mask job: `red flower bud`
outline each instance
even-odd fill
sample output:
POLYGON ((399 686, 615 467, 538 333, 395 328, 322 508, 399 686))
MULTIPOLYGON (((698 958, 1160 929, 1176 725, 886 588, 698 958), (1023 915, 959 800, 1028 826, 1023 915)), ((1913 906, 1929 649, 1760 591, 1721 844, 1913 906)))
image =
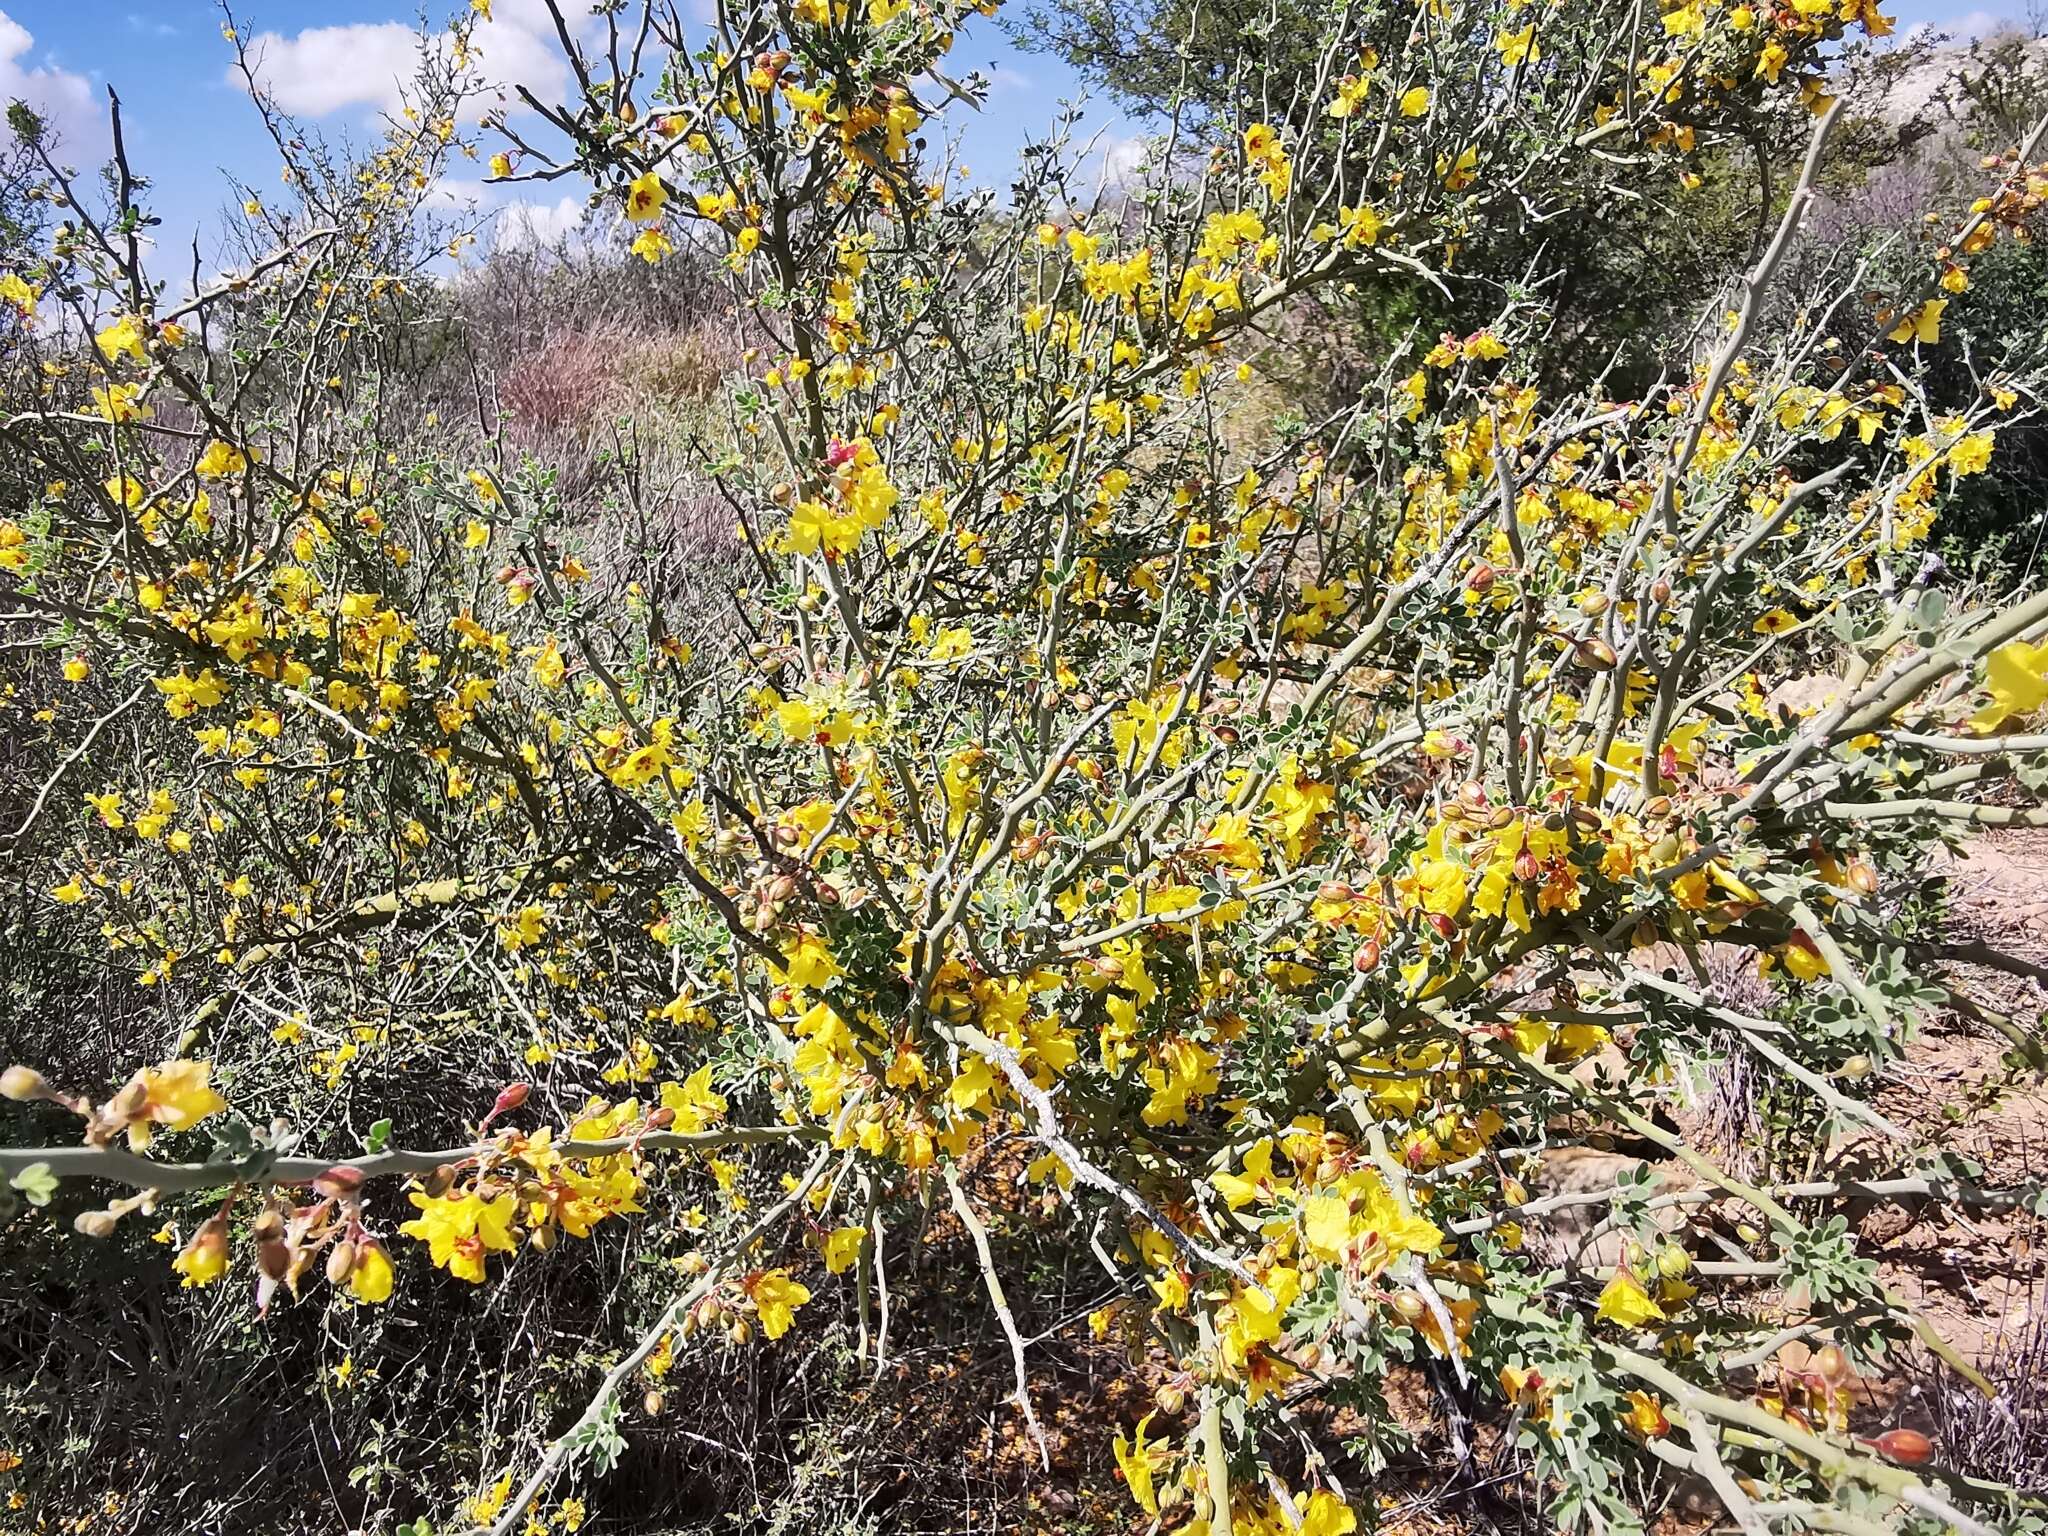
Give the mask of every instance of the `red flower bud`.
POLYGON ((491 1111, 491 1118, 519 1109, 527 1100, 531 1091, 530 1085, 523 1082, 515 1082, 501 1089, 497 1096, 491 1111))
POLYGON ((1924 1464, 1931 1460, 1934 1450, 1933 1442, 1922 1432, 1898 1426, 1864 1442, 1887 1459, 1897 1464, 1915 1466, 1924 1464))

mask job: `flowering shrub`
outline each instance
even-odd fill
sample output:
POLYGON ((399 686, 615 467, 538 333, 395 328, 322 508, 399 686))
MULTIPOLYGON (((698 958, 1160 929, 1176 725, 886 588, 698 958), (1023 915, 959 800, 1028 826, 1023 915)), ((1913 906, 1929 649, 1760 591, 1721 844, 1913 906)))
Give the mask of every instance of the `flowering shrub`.
POLYGON ((1164 1353, 1154 1412, 1107 1435, 1134 1507, 1175 1530, 1344 1533, 1372 1511, 1291 1428, 1308 1402, 1352 1408, 1368 1473, 1392 1448, 1383 1383, 1416 1363, 1510 1426, 1564 1527, 1637 1528, 1626 1468, 1690 1469, 1744 1529, 1876 1528, 1895 1516, 1979 1530, 2018 1509, 2011 1493, 1936 1466, 1912 1430, 1849 1436, 1846 1381, 1913 1337, 1969 1370, 1879 1279, 1839 1212, 1851 1197, 2019 1204, 1906 1137, 1869 1099, 1928 1008, 1956 1005, 1906 894, 1931 840, 2043 813, 1979 794, 2041 781, 2048 597, 1961 611, 1917 573, 1941 506, 2036 397, 2041 359, 2014 353, 1965 411, 1929 418, 1913 381, 1985 249, 2026 235, 2045 182, 2031 143, 2005 152, 1932 267, 1881 293, 1845 260, 1828 291, 1772 298, 1832 124, 1820 64, 1845 25, 1883 30, 1867 5, 1498 8, 1467 0, 1333 12, 1291 102, 1242 61, 1241 113, 1190 112, 1128 204, 1083 210, 1048 154, 1000 209, 930 170, 931 81, 964 7, 804 0, 786 15, 728 6, 699 52, 659 13, 628 56, 575 50, 579 99, 541 112, 552 139, 495 124, 494 178, 587 176, 646 262, 708 248, 759 327, 714 464, 744 545, 741 641, 677 624, 658 516, 598 546, 531 465, 419 452, 387 391, 385 336, 425 301, 416 220, 489 37, 487 4, 457 24, 404 125, 357 176, 300 171, 301 208, 260 215, 276 253, 175 307, 140 266, 126 165, 104 216, 44 157, 66 223, 6 286, 13 447, 29 487, 0 523, 0 602, 26 653, 8 707, 49 758, 7 846, 32 865, 42 919, 98 936, 105 965, 196 1004, 176 1051, 111 1092, 23 1062, 0 1079, 48 1142, 0 1152, 15 1192, 44 1205, 71 1179, 134 1190, 74 1216, 80 1234, 118 1243, 134 1211, 177 1211, 182 1286, 249 1278, 259 1305, 383 1306, 403 1287, 494 1284, 514 1257, 705 1198, 723 1216, 570 1427, 516 1450, 465 1517, 514 1532, 572 1468, 606 1469, 625 1443, 625 1397, 711 1333, 775 1341, 850 1292, 864 1353, 886 1354, 891 1234, 933 1206, 957 1217, 1010 1346, 1023 1431, 1043 1442, 1027 1354, 989 1238, 1010 1208, 976 1183, 1006 1158, 1116 1289, 1091 1326, 1164 1353), (1472 335, 1414 338, 1343 411, 1312 423, 1247 418, 1248 342, 1323 287, 1456 277, 1458 252, 1598 152, 1683 158, 1744 92, 1792 91, 1815 112, 1815 147, 1774 240, 1642 399, 1543 395, 1520 367, 1540 315, 1518 300, 1472 335), (544 1101, 514 1081, 450 1150, 273 1125, 257 1067, 217 1082, 204 1043, 245 1019, 337 1092, 371 1055, 485 1033, 541 1072, 580 1063, 544 1101), (1745 1181, 1672 1126, 1680 1070, 1734 1043, 1807 1096, 1817 1130, 1879 1137, 1878 1172, 1788 1187, 1745 1181), (1697 1186, 1531 1197, 1543 1151, 1621 1137, 1690 1169, 1697 1186), (1768 1012, 1734 1010, 1703 986, 1705 952, 1734 947, 1773 978, 1768 1012), (1543 1218, 1592 1202, 1620 1261, 1558 1251, 1543 1218), (1811 1340, 1815 1370, 1766 1392, 1755 1372, 1784 1339, 1811 1340), (97 745, 146 716, 163 747, 125 756, 97 745), (1822 703, 1794 713, 1773 692, 1821 672, 1822 703), (1795 1296, 1788 1321, 1754 1304, 1767 1280, 1795 1296))

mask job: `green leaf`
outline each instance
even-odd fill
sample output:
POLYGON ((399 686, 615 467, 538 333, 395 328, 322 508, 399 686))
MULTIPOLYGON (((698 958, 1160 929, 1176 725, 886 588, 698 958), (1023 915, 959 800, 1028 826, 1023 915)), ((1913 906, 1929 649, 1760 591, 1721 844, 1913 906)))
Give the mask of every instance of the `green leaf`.
POLYGON ((11 1179, 11 1187, 22 1194, 31 1204, 38 1207, 47 1206, 57 1191, 59 1182, 46 1162, 37 1162, 23 1168, 11 1179))
POLYGON ((367 1153, 374 1154, 382 1151, 388 1143, 392 1129, 391 1119, 385 1118, 375 1121, 369 1129, 365 1144, 367 1153))

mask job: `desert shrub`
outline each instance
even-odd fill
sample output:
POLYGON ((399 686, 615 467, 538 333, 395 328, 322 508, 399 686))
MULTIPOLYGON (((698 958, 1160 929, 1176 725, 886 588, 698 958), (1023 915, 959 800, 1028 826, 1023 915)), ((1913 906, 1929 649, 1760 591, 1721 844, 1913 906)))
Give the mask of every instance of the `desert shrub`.
MULTIPOLYGON (((1749 1530, 2024 1521, 2021 1498, 1903 1426, 1849 1435, 1844 1381, 1918 1346, 1971 1371, 1883 1282, 1842 1212, 1872 1198, 2015 1205, 1889 1122, 1870 1099, 1928 1009, 1968 1005, 2037 1059, 2030 1028, 1959 999, 1910 904, 1930 842, 2035 810, 2042 744, 2020 728, 2048 699, 2048 597, 1966 606, 1915 577, 1941 506, 1986 467, 2044 360, 2015 336, 1968 399, 1931 413, 1913 384, 1969 311, 1951 279, 2025 234, 2045 173, 2009 145, 1938 250, 1823 252, 1778 289, 1840 114, 1818 98, 1837 11, 1366 5, 1315 13, 1295 55, 1233 58, 1231 110, 1192 115, 1139 194, 1092 215, 1069 203, 1057 154, 1036 156, 1005 206, 926 178, 934 76, 964 7, 803 3, 790 14, 722 6, 711 43, 666 9, 571 48, 580 94, 490 151, 497 180, 582 173, 646 267, 716 275, 736 310, 697 482, 654 474, 626 428, 576 493, 496 421, 412 420, 481 340, 426 276, 444 242, 420 218, 489 36, 486 6, 428 48, 413 109, 365 167, 309 162, 248 269, 181 303, 139 261, 135 181, 117 166, 108 207, 42 157, 64 224, 12 278, 5 433, 21 482, 0 529, 10 759, 7 1070, 5 1392, 46 1447, 5 1474, 55 1518, 183 1524, 251 1520, 233 1447, 293 1471, 257 1513, 270 1525, 576 1530, 598 1500, 617 1526, 909 1523, 936 1498, 897 1453, 914 1417, 863 1377, 965 1358, 1001 1486, 1112 1461, 1138 1517, 1190 1532, 1358 1529, 1389 1471, 1441 1454, 1469 1481, 1475 1440, 1560 1527, 1637 1530, 1685 1476, 1749 1530), (1640 391, 1542 386, 1539 306, 1362 358, 1358 386, 1325 415, 1245 408, 1253 362, 1320 292, 1432 284, 1491 229, 1568 208, 1607 155, 1658 156, 1773 90, 1818 110, 1804 168, 1762 253, 1640 391), (1780 1184, 1730 1170, 1671 1114, 1675 1065, 1739 1051, 1772 1075, 1813 1134, 1876 1132, 1883 1166, 1780 1184), (693 1481, 659 1454, 715 1377, 736 1435, 693 1481), (1530 1195, 1545 1153, 1626 1147, 1639 1163, 1573 1196, 1530 1195), (1815 1350, 1799 1402, 1760 1393, 1756 1369, 1786 1339, 1815 1350), (1772 974, 1752 1012, 1706 983, 1708 948, 1772 974), (1032 1372, 1057 1352, 1061 1379, 1118 1378, 1091 1426, 1032 1372), (1589 1205, 1609 1251, 1547 1241, 1546 1222, 1589 1205), (1443 1437, 1416 1437, 1391 1397, 1425 1382, 1443 1437), (1830 687, 1798 710, 1770 701, 1824 671, 1830 687), (1697 1181, 1659 1191, 1652 1158, 1697 1181)), ((583 360, 554 419, 593 414, 592 321, 548 340, 583 360)))

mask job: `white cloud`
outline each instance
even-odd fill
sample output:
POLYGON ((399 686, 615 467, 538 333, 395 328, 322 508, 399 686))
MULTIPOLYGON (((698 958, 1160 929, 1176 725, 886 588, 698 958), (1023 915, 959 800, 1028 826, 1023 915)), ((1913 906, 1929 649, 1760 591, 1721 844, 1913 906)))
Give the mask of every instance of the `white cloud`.
POLYGON ((585 200, 574 196, 565 196, 553 205, 519 202, 508 204, 499 212, 494 243, 501 250, 546 249, 582 228, 586 210, 585 200))
MULTIPOLYGON (((319 117, 349 107, 366 107, 383 113, 397 110, 418 70, 421 42, 415 27, 395 21, 306 28, 291 36, 269 31, 250 39, 249 52, 257 79, 287 113, 319 117)), ((493 86, 527 85, 543 101, 558 100, 569 79, 558 39, 543 0, 497 0, 491 20, 474 28, 471 51, 482 80, 493 86)), ((475 120, 498 103, 486 92, 471 97, 466 115, 475 120)), ((505 103, 517 110, 516 98, 505 103)))
POLYGON ((48 65, 31 68, 24 62, 34 45, 34 37, 5 12, 0 10, 0 107, 19 99, 35 110, 55 133, 62 145, 62 158, 78 164, 95 159, 103 152, 108 138, 92 85, 85 76, 48 65))

